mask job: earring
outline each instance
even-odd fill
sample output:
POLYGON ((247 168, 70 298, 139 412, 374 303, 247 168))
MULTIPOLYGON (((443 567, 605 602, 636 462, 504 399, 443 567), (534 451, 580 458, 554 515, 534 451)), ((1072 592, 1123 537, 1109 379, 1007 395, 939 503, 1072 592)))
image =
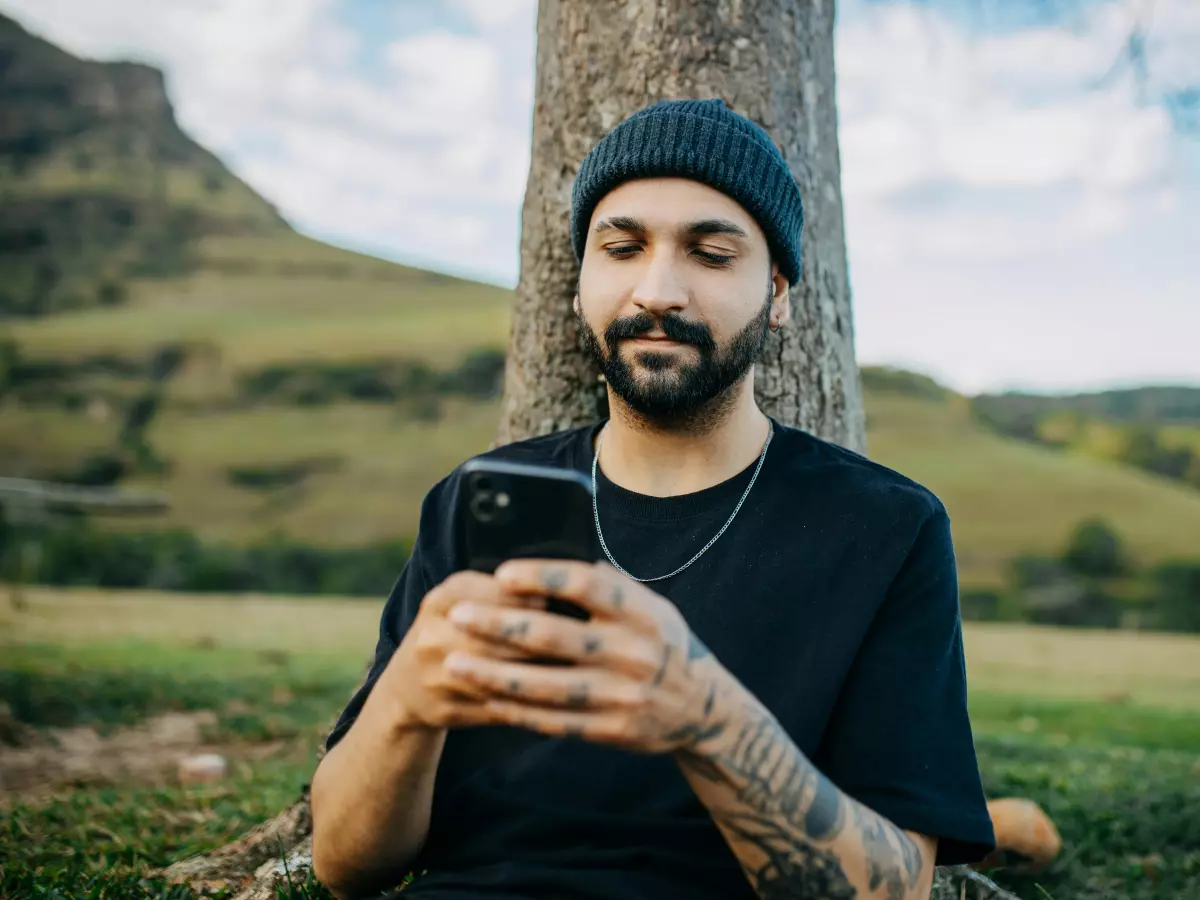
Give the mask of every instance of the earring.
POLYGON ((771 319, 769 324, 769 328, 772 333, 778 332, 781 326, 776 319, 771 319))

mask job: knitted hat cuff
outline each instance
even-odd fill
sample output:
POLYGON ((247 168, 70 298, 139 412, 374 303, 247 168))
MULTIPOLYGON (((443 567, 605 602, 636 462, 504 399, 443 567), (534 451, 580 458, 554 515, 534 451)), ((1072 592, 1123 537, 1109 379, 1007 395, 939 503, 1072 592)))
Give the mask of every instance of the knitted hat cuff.
POLYGON ((683 177, 703 183, 732 197, 756 220, 764 232, 774 260, 792 285, 802 276, 800 240, 804 215, 800 193, 779 150, 760 127, 728 109, 721 100, 701 101, 663 101, 634 114, 610 131, 585 157, 576 176, 572 193, 571 234, 576 259, 582 259, 593 210, 602 198, 625 181, 655 177, 683 177))

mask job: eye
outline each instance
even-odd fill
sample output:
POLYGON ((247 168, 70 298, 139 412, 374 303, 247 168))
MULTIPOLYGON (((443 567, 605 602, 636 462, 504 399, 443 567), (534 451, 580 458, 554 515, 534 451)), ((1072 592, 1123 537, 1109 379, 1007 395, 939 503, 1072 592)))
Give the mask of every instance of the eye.
POLYGON ((731 255, 727 255, 717 254, 706 251, 696 249, 692 252, 703 261, 707 265, 715 267, 727 267, 735 258, 731 255))
POLYGON ((609 257, 619 259, 627 258, 640 249, 640 245, 636 244, 628 244, 630 245, 608 246, 603 249, 609 257))

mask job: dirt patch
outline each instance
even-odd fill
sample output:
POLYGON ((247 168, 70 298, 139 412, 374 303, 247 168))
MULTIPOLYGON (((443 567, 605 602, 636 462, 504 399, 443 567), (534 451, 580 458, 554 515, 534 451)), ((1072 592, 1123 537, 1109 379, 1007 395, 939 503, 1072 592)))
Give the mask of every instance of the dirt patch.
MULTIPOLYGON (((64 786, 89 786, 131 782, 168 785, 179 785, 179 762, 192 754, 209 752, 228 753, 229 749, 213 742, 209 736, 219 720, 214 711, 198 711, 154 716, 135 726, 117 729, 103 736, 91 727, 36 729, 18 725, 7 744, 0 744, 0 800, 11 800, 17 795, 26 796, 64 786)), ((248 748, 237 748, 239 757, 267 755, 276 746, 263 744, 248 748)))

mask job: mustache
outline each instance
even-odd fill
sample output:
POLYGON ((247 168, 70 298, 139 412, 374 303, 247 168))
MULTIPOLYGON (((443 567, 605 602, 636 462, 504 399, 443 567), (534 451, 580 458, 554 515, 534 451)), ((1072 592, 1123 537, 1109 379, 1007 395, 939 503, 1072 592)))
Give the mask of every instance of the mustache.
POLYGON ((656 326, 671 340, 694 345, 703 351, 711 352, 716 349, 716 344, 708 327, 702 323, 686 320, 677 315, 668 315, 657 318, 644 311, 635 315, 616 319, 604 330, 605 341, 611 350, 619 340, 637 338, 654 330, 656 326))

